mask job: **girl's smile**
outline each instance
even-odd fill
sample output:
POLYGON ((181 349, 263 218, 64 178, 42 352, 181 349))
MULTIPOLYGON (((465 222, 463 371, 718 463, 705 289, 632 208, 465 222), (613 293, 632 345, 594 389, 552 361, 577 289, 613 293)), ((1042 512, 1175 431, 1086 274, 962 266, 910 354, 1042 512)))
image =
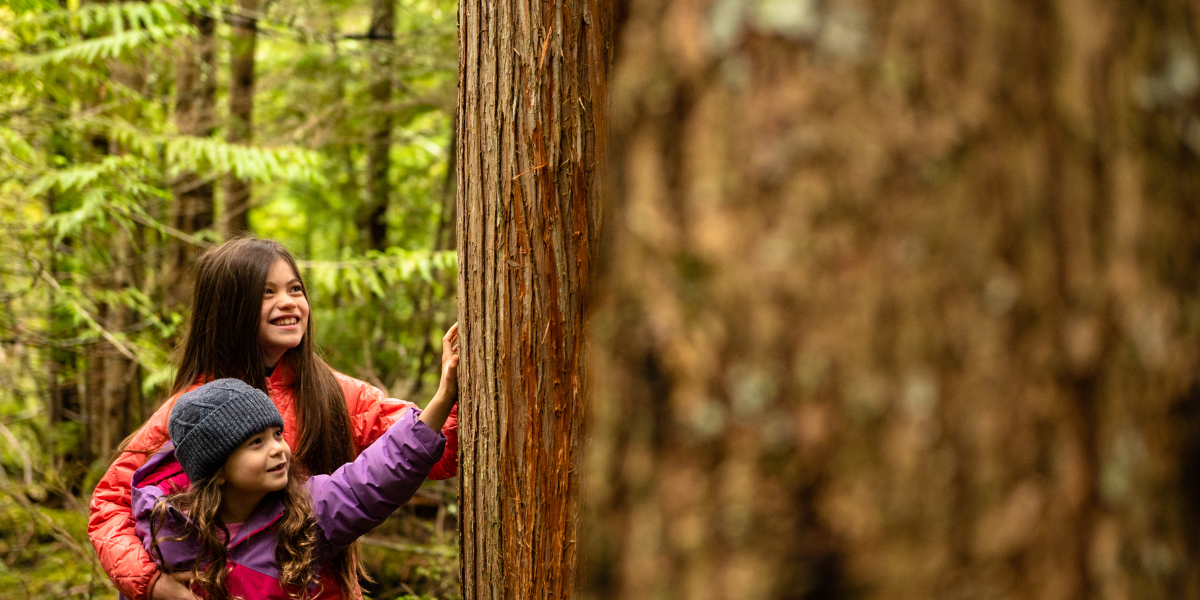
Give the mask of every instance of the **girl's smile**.
POLYGON ((307 329, 309 308, 303 287, 297 275, 286 260, 281 258, 276 260, 268 274, 263 295, 259 336, 259 341, 265 351, 267 368, 275 366, 286 351, 299 345, 307 329))
POLYGON ((281 428, 271 428, 251 436, 236 449, 227 459, 223 471, 226 486, 233 491, 250 494, 276 491, 286 486, 291 455, 290 447, 283 439, 281 428))

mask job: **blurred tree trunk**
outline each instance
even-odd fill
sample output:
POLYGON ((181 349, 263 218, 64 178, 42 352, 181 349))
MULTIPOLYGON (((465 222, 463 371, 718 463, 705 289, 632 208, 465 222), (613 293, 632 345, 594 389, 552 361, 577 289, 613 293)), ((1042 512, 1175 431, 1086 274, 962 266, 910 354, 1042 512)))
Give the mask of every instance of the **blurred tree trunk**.
POLYGON ((584 311, 600 219, 601 175, 596 165, 605 163, 607 79, 612 53, 610 3, 582 0, 541 5, 532 13, 524 2, 463 0, 459 10, 460 70, 457 129, 459 316, 463 362, 460 405, 462 540, 461 568, 464 598, 570 598, 575 582, 580 450, 584 391, 584 311))
MULTIPOLYGON (((92 450, 97 458, 108 459, 119 443, 129 432, 130 421, 129 416, 140 408, 137 398, 138 386, 134 379, 138 375, 137 364, 110 342, 101 342, 96 349, 102 364, 101 373, 102 379, 93 391, 92 400, 98 402, 89 425, 89 432, 92 437, 92 450)), ((131 273, 134 267, 130 239, 118 232, 109 242, 115 267, 109 281, 104 283, 109 291, 123 291, 136 286, 131 273)), ((108 302, 100 305, 102 323, 111 333, 122 333, 135 323, 135 315, 130 307, 118 302, 108 302)))
MULTIPOLYGON (((175 116, 176 126, 179 134, 201 137, 211 136, 216 130, 215 106, 217 69, 214 18, 193 12, 187 19, 197 30, 197 36, 184 42, 176 61, 176 85, 175 116)), ((190 235, 213 226, 214 185, 212 181, 201 179, 195 172, 184 172, 177 178, 172 187, 175 200, 172 209, 172 221, 175 228, 190 235)), ((163 277, 168 307, 180 308, 190 295, 187 287, 191 268, 198 256, 200 248, 188 242, 172 238, 163 277)))
POLYGON ((373 42, 371 46, 372 81, 369 88, 371 123, 367 153, 367 202, 363 209, 363 221, 360 227, 371 249, 382 250, 387 246, 387 227, 386 214, 389 201, 390 183, 389 179, 393 113, 392 101, 395 48, 394 36, 395 22, 395 0, 372 0, 369 36, 373 42))
MULTIPOLYGON (((83 445, 80 457, 86 465, 101 459, 107 460, 127 432, 129 408, 140 388, 139 371, 128 349, 117 347, 107 335, 85 347, 83 366, 83 382, 80 405, 84 424, 83 445)), ((89 280, 83 290, 95 305, 94 320, 109 334, 119 335, 136 322, 136 316, 132 309, 112 296, 137 285, 138 272, 145 265, 132 256, 132 231, 110 224, 111 228, 102 239, 90 236, 82 239, 77 252, 89 252, 106 264, 110 271, 103 277, 89 280)), ((146 92, 146 75, 150 70, 147 62, 107 60, 111 80, 140 94, 146 92)), ((120 142, 103 135, 97 134, 90 137, 90 152, 102 155, 118 155, 123 153, 120 142)), ((126 106, 121 108, 128 119, 136 107, 126 106)), ((96 104, 103 101, 107 91, 102 87, 96 104)))
MULTIPOLYGON (((438 271, 433 277, 439 285, 426 285, 419 305, 423 323, 424 335, 421 348, 418 354, 414 377, 405 397, 422 397, 424 374, 431 368, 440 369, 438 358, 440 351, 440 344, 435 343, 439 332, 446 324, 439 321, 436 317, 436 306, 441 303, 437 297, 437 292, 445 283, 447 296, 454 296, 454 282, 449 280, 449 274, 438 271)), ((438 217, 433 236, 433 251, 453 250, 456 246, 454 225, 456 209, 457 140, 456 127, 452 124, 452 133, 447 155, 448 159, 447 171, 442 187, 438 217)))
MULTIPOLYGON (((229 94, 229 114, 226 139, 229 143, 249 145, 253 138, 253 109, 255 78, 255 54, 257 34, 257 20, 258 0, 237 0, 235 12, 230 15, 229 20, 232 27, 230 50, 231 78, 229 94)), ((223 217, 225 234, 229 236, 249 230, 248 219, 252 187, 251 182, 229 174, 226 179, 223 217)))
MULTIPOLYGON (((87 450, 91 460, 108 459, 122 439, 129 433, 132 414, 140 423, 140 371, 128 349, 117 345, 107 338, 94 343, 88 351, 86 413, 87 450)), ((117 294, 139 288, 145 264, 140 256, 134 254, 134 238, 138 231, 115 227, 103 240, 91 239, 89 250, 103 254, 110 268, 106 276, 97 281, 89 296, 95 300, 99 325, 118 338, 136 323, 137 315, 131 307, 107 294, 117 294)), ((140 62, 112 60, 108 63, 112 81, 143 94, 146 90, 146 77, 150 70, 147 58, 140 62)), ((112 155, 124 154, 124 150, 116 139, 99 137, 92 140, 97 151, 112 155)), ((134 107, 127 107, 126 112, 136 111, 134 107)), ((133 120, 133 114, 126 114, 127 119, 133 120)))
POLYGON ((1200 268, 1200 152, 1196 10, 1181 0, 1145 4, 1096 0, 737 3, 653 0, 631 3, 613 80, 614 176, 596 304, 589 486, 587 597, 763 600, 767 598, 1200 598, 1200 268))

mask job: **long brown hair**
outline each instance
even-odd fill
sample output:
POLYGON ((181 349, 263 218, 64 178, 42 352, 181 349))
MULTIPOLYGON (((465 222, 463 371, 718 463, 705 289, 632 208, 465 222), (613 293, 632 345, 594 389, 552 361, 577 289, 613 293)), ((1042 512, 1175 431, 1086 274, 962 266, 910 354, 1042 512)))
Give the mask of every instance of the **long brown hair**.
MULTIPOLYGON (((285 260, 299 279, 306 298, 307 290, 293 256, 280 244, 271 240, 242 238, 229 241, 204 253, 197 262, 190 325, 179 357, 179 367, 172 394, 183 392, 199 379, 237 378, 267 393, 265 353, 259 342, 262 300, 268 273, 277 260, 285 260)), ((297 447, 293 450, 306 475, 328 474, 354 458, 356 450, 345 396, 330 367, 316 354, 313 339, 314 320, 310 311, 307 327, 301 343, 285 353, 277 367, 291 366, 294 378, 292 385, 296 415, 297 447)), ((357 583, 356 576, 361 570, 357 565, 355 544, 332 561, 333 571, 344 584, 357 583)), ((343 584, 343 591, 354 589, 343 584)))
MULTIPOLYGON (((186 490, 159 499, 150 515, 151 554, 156 555, 165 572, 171 568, 163 559, 160 543, 168 541, 182 541, 194 536, 199 541, 199 552, 192 566, 192 585, 198 587, 207 600, 231 600, 226 588, 228 553, 226 543, 229 531, 219 517, 222 494, 219 476, 215 475, 203 481, 194 483, 186 490), (172 509, 188 514, 176 536, 163 538, 159 535, 172 509)), ((275 494, 281 495, 284 511, 274 530, 277 539, 276 558, 280 568, 279 585, 293 598, 304 600, 312 596, 308 587, 319 582, 319 574, 313 567, 319 536, 318 528, 307 491, 294 465, 289 468, 289 486, 275 494)), ((339 584, 345 589, 349 582, 339 576, 339 584)))

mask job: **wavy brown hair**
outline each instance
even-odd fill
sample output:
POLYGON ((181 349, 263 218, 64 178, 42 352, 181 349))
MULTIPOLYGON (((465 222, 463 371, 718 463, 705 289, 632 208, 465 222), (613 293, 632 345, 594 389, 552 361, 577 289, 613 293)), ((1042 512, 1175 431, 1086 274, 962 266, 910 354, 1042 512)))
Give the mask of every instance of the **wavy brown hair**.
MULTIPOLYGON (((162 542, 181 541, 194 537, 199 541, 199 552, 192 566, 192 583, 209 600, 231 600, 226 588, 228 553, 226 545, 229 531, 219 517, 222 495, 219 476, 215 475, 205 480, 192 484, 188 489, 159 499, 150 515, 151 553, 156 556, 165 573, 171 572, 171 565, 166 564, 159 546, 162 542), (188 519, 177 519, 184 524, 174 537, 159 538, 172 508, 188 515, 188 519)), ((307 491, 296 468, 290 465, 288 486, 275 494, 280 495, 285 511, 273 529, 277 537, 276 558, 280 568, 280 585, 295 600, 307 600, 311 595, 309 587, 319 582, 319 572, 313 568, 319 536, 318 528, 307 491)), ((348 582, 339 580, 344 590, 348 582)))
MULTIPOLYGON (((229 241, 204 253, 197 262, 190 325, 179 355, 179 367, 172 391, 173 395, 184 391, 199 379, 237 378, 267 393, 265 353, 259 342, 262 300, 268 273, 277 260, 285 260, 299 279, 306 298, 307 289, 293 256, 280 244, 271 240, 243 238, 229 241)), ((303 470, 303 475, 328 474, 357 456, 345 396, 330 367, 317 355, 313 339, 314 319, 310 310, 307 328, 300 344, 286 352, 279 362, 292 366, 294 377, 292 388, 295 401, 297 441, 295 455, 303 470)), ((344 593, 356 588, 358 575, 366 573, 358 565, 356 543, 333 559, 331 566, 344 593)))

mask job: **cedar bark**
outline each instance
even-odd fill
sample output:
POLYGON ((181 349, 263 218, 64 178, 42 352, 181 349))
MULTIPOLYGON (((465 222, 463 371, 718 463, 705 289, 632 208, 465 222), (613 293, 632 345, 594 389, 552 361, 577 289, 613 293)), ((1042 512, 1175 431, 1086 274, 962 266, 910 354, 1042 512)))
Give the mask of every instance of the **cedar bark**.
POLYGON ((547 4, 463 0, 459 10, 459 90, 457 124, 457 218, 459 317, 463 364, 460 374, 460 499, 462 507, 461 568, 464 599, 568 598, 573 596, 576 573, 576 529, 580 495, 579 460, 583 424, 585 309, 600 220, 601 175, 607 136, 607 78, 612 55, 610 2, 571 0, 547 4))
MULTIPOLYGON (((227 138, 228 143, 249 145, 253 138, 253 109, 255 78, 255 55, 257 35, 257 18, 258 0, 237 0, 237 10, 228 18, 231 25, 230 56, 231 78, 229 94, 229 115, 227 125, 227 138)), ((249 212, 252 189, 252 183, 230 174, 226 178, 224 208, 225 234, 229 236, 249 230, 249 212)))
MULTIPOLYGON (((217 68, 215 46, 215 18, 193 13, 187 19, 198 31, 197 37, 185 41, 176 62, 176 83, 175 122, 179 134, 202 137, 212 136, 216 128, 215 104, 217 68)), ((214 185, 212 181, 203 179, 193 172, 184 172, 173 182, 172 189, 175 200, 172 207, 173 227, 185 233, 191 234, 213 227, 214 185)), ((172 238, 165 267, 164 282, 168 305, 173 308, 182 305, 190 295, 187 288, 191 268, 198 256, 200 249, 185 241, 172 238)))
POLYGON ((390 191, 389 170, 393 120, 393 109, 392 105, 394 58, 395 0, 372 0, 369 36, 373 43, 371 48, 372 82, 369 88, 371 119, 367 157, 367 202, 364 208, 362 229, 370 249, 383 250, 387 244, 387 224, 386 220, 390 191))
POLYGON ((1200 425, 1199 253, 1200 144, 1184 124, 1196 119, 1198 13, 1187 2, 932 0, 763 3, 631 1, 613 80, 613 187, 606 215, 604 270, 596 285, 586 581, 587 598, 765 599, 770 598, 1200 598, 1200 425))

